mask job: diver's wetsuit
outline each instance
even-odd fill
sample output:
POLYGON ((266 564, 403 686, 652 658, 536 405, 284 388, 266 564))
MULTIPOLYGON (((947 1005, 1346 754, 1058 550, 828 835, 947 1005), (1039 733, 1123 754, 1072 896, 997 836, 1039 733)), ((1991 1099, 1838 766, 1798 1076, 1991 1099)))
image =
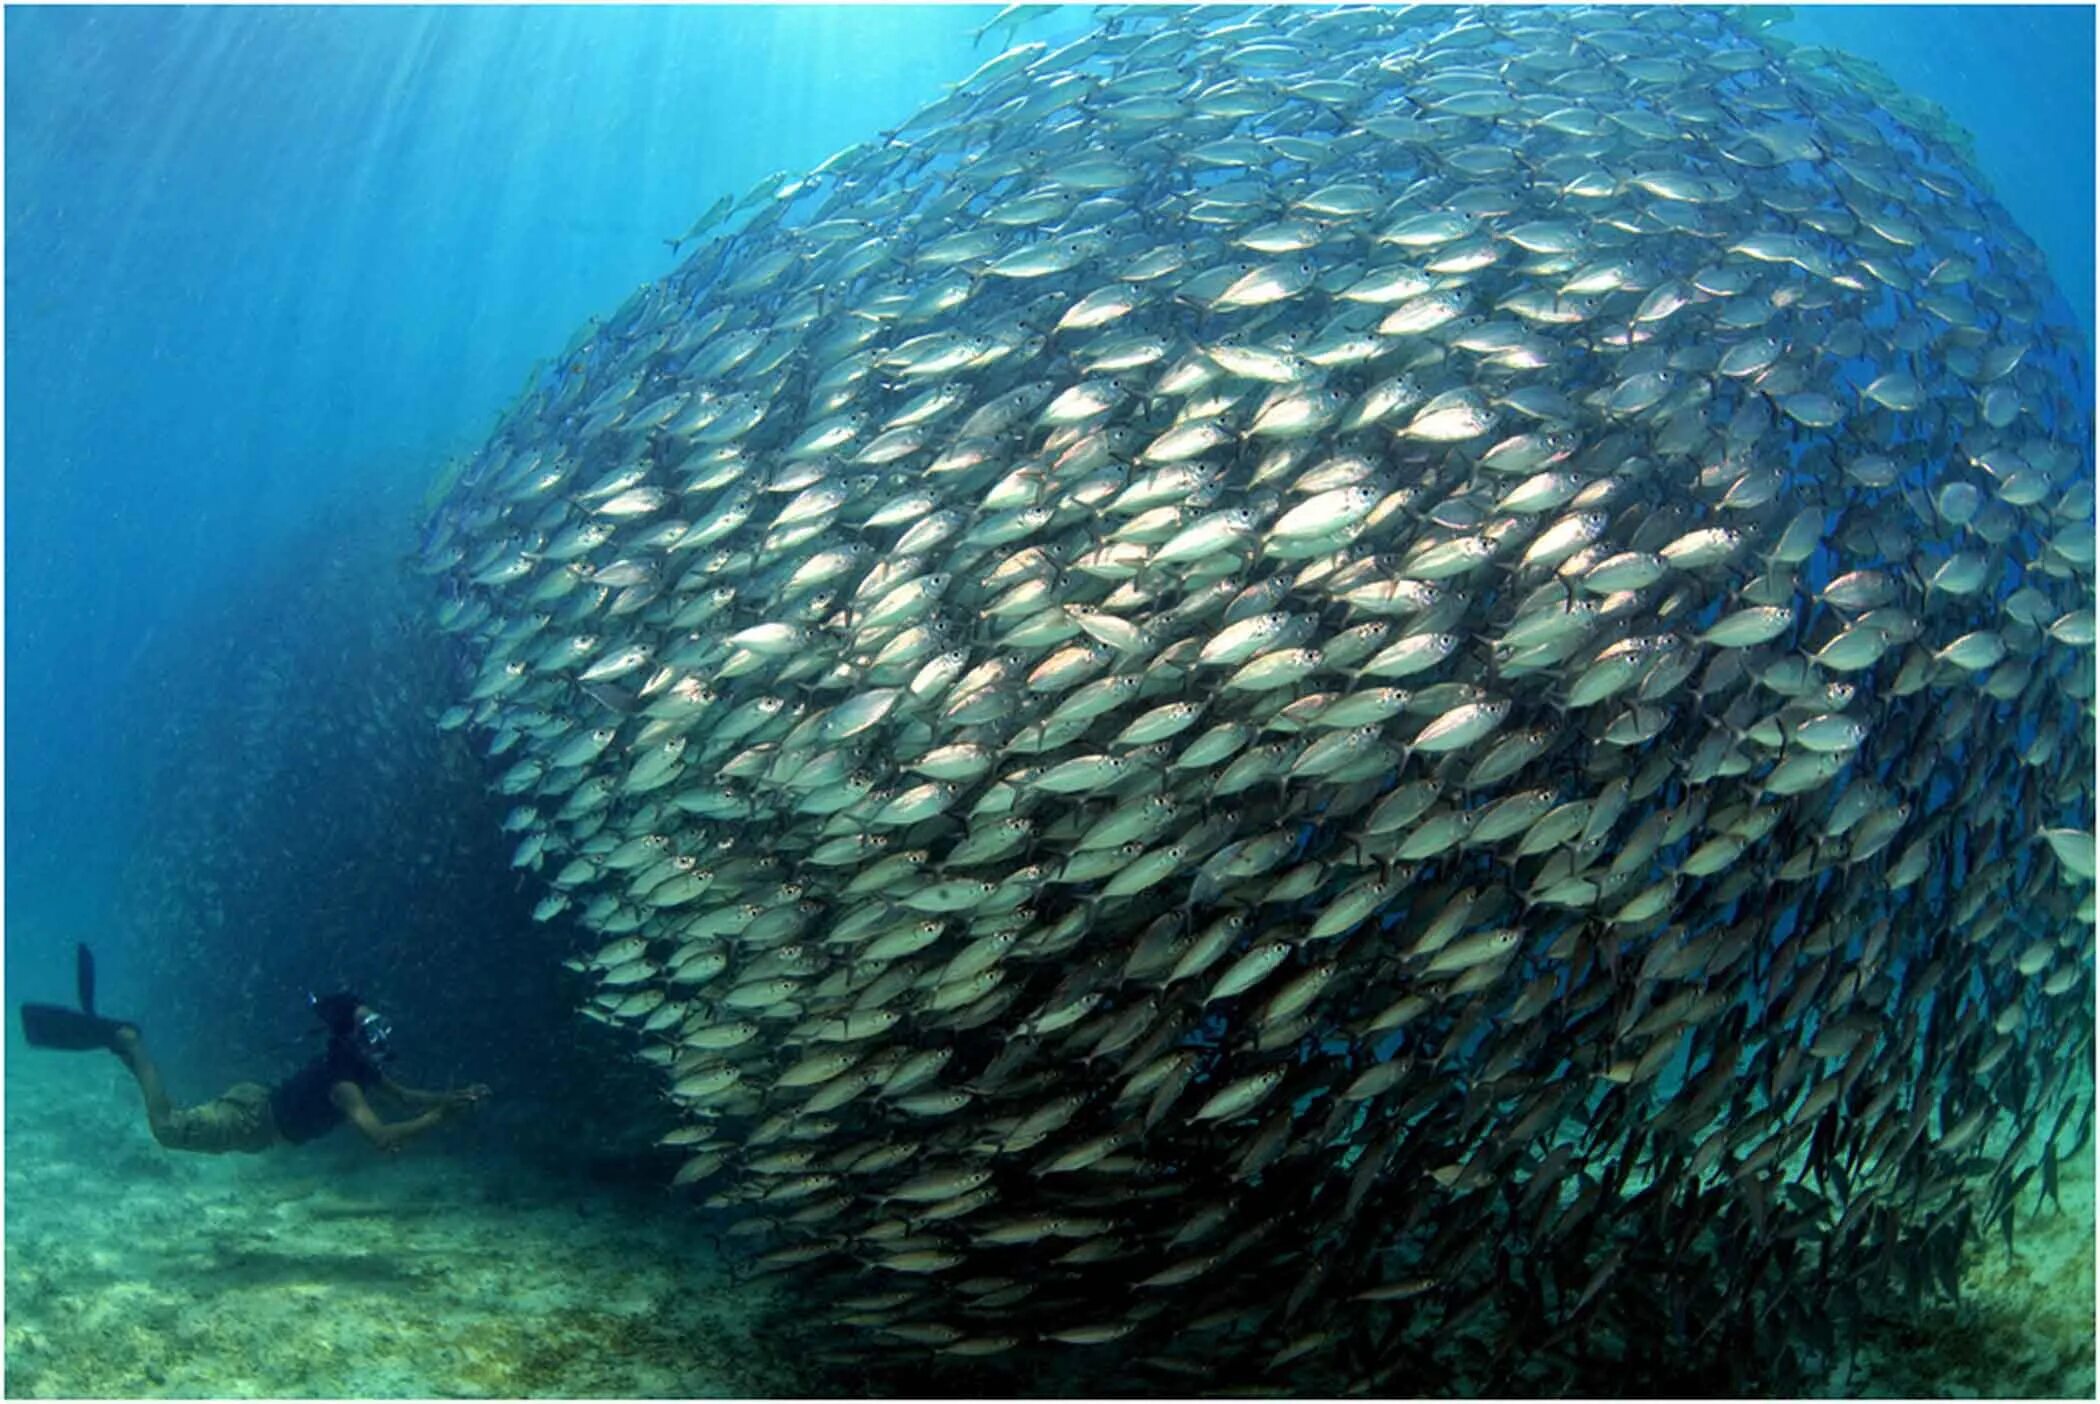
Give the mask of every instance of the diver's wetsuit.
POLYGON ((379 1087, 384 1079, 380 1069, 358 1049, 342 1042, 332 1042, 326 1052, 279 1083, 269 1094, 269 1109, 280 1138, 295 1145, 317 1138, 344 1121, 344 1114, 331 1095, 335 1084, 349 1081, 365 1091, 379 1087))
POLYGON ((324 1053, 270 1089, 253 1082, 238 1083, 217 1099, 195 1107, 170 1110, 163 1124, 155 1128, 157 1139, 168 1148, 211 1153, 236 1152, 257 1153, 281 1142, 302 1143, 325 1134, 345 1119, 331 1094, 336 1083, 350 1082, 366 1090, 382 1085, 382 1071, 357 1048, 335 1040, 324 1053))

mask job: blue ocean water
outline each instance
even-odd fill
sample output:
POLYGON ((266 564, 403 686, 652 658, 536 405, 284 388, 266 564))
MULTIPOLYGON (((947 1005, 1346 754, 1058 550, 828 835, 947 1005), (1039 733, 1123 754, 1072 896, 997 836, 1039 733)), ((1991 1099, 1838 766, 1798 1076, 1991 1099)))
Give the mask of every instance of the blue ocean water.
POLYGON ((1903 89, 1938 103, 1974 137, 1980 169, 2018 225, 2046 251, 2055 280, 2091 338, 2094 325, 2093 221, 2095 159, 2093 109, 2095 58, 2094 7, 2085 5, 1923 6, 1808 5, 1777 31, 1799 42, 1821 44, 1871 59, 1903 89))
MULTIPOLYGON (((7 860, 10 908, 95 930, 133 824, 191 822, 195 815, 141 815, 128 746, 178 681, 152 648, 194 619, 236 633, 251 562, 355 500, 410 517, 439 465, 474 446, 533 365, 676 260, 667 245, 708 203, 773 171, 802 169, 929 101, 995 49, 971 36, 994 11, 976 7, 29 8, 7 12, 7 860)), ((1967 126, 2002 201, 2048 253, 2059 284, 2089 330, 2093 323, 2093 8, 2073 6, 1802 7, 1780 33, 1861 53, 1967 126)), ((1051 39, 1084 23, 1076 12, 1030 30, 1051 39)))
MULTIPOLYGON (((360 563, 408 555, 427 489, 443 464, 471 450, 535 366, 677 259, 668 246, 709 203, 895 124, 998 49, 973 37, 990 7, 27 8, 6 12, 6 977, 18 996, 62 997, 73 940, 96 941, 111 1007, 145 1004, 144 970, 254 963, 257 1018, 276 1019, 294 976, 268 969, 300 932, 242 932, 171 955, 121 897, 144 841, 175 829, 203 846, 236 829, 214 808, 154 780, 172 747, 227 747, 235 730, 258 738, 218 783, 269 788, 285 846, 235 857, 307 872, 344 771, 388 750, 346 720, 387 714, 333 643, 361 619, 357 599, 288 596, 297 581, 360 579, 360 563), (219 695, 253 697, 266 670, 275 707, 249 722, 199 729, 219 695)), ((2062 293, 2090 336, 2094 323, 2094 9, 2085 6, 1803 7, 1778 33, 1864 55, 1967 128, 1999 199, 2048 254, 2062 293)), ((365 901, 374 966, 391 961, 414 881, 359 872, 353 850, 337 864, 348 892, 302 888, 281 911, 332 911, 327 961, 280 960, 300 970, 356 967, 355 916, 365 901)), ((1053 41, 1085 23, 1075 12, 1026 32, 1053 41)))
POLYGON ((174 679, 138 668, 155 643, 215 600, 235 630, 251 563, 352 497, 413 513, 438 466, 476 443, 534 363, 674 261, 667 245, 713 199, 782 167, 802 167, 917 107, 975 64, 965 12, 805 8, 30 9, 7 15, 8 418, 8 849, 11 901, 57 908, 93 927, 137 792, 113 761, 174 679))

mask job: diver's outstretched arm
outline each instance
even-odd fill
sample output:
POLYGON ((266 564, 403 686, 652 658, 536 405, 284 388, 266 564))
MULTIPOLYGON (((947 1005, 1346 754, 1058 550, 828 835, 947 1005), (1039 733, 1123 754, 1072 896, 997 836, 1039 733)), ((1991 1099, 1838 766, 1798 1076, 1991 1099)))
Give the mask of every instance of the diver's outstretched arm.
POLYGON ((442 1091, 434 1091, 407 1087, 388 1077, 383 1079, 381 1085, 385 1091, 411 1106, 426 1107, 440 1105, 458 1106, 485 1098, 490 1094, 487 1085, 474 1084, 465 1088, 442 1091))
POLYGON ((442 1101, 407 1121, 391 1123, 380 1120, 356 1083, 337 1082, 331 1090, 331 1097, 347 1118, 379 1152, 395 1153, 408 1141, 439 1124, 450 1112, 452 1104, 442 1101))

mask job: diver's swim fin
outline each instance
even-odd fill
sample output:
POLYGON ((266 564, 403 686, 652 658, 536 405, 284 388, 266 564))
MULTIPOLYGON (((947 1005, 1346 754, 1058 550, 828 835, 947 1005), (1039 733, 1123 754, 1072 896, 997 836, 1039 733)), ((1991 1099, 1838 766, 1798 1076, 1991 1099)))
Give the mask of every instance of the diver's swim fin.
POLYGON ((20 1009, 24 1034, 30 1046, 48 1049, 75 1051, 106 1049, 114 1051, 116 1034, 126 1026, 122 1021, 106 1019, 61 1006, 26 1002, 20 1009))
POLYGON ((76 947, 76 976, 79 1010, 49 1004, 26 1003, 20 1007, 25 1038, 32 1046, 63 1051, 117 1050, 116 1034, 130 1026, 124 1021, 101 1018, 94 1013, 95 975, 92 951, 82 942, 76 947))

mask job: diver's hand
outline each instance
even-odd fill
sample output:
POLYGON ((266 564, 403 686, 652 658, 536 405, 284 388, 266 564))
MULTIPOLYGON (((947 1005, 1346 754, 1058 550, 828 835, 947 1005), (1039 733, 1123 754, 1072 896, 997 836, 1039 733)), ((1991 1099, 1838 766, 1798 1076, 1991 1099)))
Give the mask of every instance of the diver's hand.
POLYGON ((465 1107, 483 1100, 491 1095, 490 1089, 484 1084, 474 1084, 465 1088, 453 1090, 446 1094, 445 1103, 448 1109, 465 1107))

